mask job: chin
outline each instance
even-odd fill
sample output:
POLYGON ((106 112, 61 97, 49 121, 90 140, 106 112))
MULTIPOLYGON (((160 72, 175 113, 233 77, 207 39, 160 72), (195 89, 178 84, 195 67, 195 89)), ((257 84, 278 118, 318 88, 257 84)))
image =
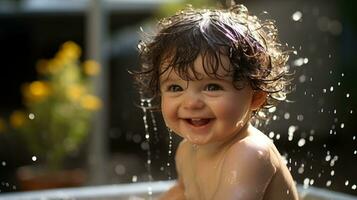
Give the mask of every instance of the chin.
POLYGON ((192 144, 197 145, 204 145, 209 143, 210 142, 206 139, 197 138, 193 138, 188 136, 189 137, 184 137, 186 140, 192 144))

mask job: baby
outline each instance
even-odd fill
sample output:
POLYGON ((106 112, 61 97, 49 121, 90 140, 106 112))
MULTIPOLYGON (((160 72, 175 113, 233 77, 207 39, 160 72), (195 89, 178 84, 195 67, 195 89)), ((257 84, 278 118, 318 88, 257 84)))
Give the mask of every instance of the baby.
POLYGON ((241 5, 234 5, 227 9, 195 9, 190 6, 174 15, 160 21, 158 33, 151 38, 139 44, 142 62, 142 68, 134 76, 143 97, 152 99, 160 108, 167 127, 173 132, 183 138, 176 152, 176 166, 178 177, 176 184, 159 199, 170 200, 182 199, 193 200, 298 200, 295 183, 280 154, 271 140, 251 124, 252 119, 258 117, 257 113, 285 99, 289 82, 286 65, 288 56, 277 39, 277 29, 272 21, 262 21, 248 13, 247 8, 241 5))

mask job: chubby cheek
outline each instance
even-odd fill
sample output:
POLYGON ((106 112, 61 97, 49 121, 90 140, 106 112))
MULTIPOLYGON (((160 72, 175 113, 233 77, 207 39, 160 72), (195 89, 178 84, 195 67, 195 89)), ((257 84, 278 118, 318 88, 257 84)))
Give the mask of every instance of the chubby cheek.
POLYGON ((174 120, 177 119, 177 115, 176 114, 177 112, 174 105, 171 103, 169 103, 169 100, 164 97, 162 97, 161 104, 161 109, 162 113, 166 126, 172 129, 174 128, 173 125, 174 120))
POLYGON ((216 116, 221 119, 225 122, 232 124, 235 126, 240 126, 241 123, 244 123, 244 120, 249 113, 249 102, 241 102, 237 103, 237 101, 232 100, 230 101, 226 101, 221 104, 216 106, 218 108, 216 111, 216 116))

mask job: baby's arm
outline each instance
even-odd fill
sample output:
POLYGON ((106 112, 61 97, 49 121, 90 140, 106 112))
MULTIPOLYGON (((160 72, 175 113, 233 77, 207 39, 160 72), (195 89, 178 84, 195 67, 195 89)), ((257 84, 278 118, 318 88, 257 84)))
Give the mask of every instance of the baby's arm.
POLYGON ((276 169, 271 159, 269 147, 256 141, 247 139, 239 142, 235 144, 227 151, 224 163, 223 163, 219 186, 215 194, 213 199, 238 200, 258 200, 263 199, 265 191, 272 178, 276 171, 276 169))
POLYGON ((186 141, 182 141, 178 147, 176 153, 175 159, 176 163, 176 168, 178 176, 178 177, 177 181, 173 187, 172 187, 159 198, 159 200, 184 200, 186 199, 184 195, 184 186, 182 180, 182 178, 180 174, 180 170, 181 160, 183 152, 182 152, 184 147, 183 143, 187 142, 186 141))

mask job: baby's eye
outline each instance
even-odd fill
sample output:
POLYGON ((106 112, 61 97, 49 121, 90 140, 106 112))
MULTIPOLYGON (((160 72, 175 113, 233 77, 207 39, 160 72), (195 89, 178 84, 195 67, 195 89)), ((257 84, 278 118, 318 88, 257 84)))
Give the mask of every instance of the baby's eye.
POLYGON ((205 89, 207 91, 212 91, 223 90, 223 87, 219 86, 221 85, 210 83, 212 84, 208 84, 205 89))
POLYGON ((173 85, 175 84, 171 85, 170 84, 167 88, 167 91, 172 92, 179 92, 183 90, 181 86, 177 85, 173 85))

